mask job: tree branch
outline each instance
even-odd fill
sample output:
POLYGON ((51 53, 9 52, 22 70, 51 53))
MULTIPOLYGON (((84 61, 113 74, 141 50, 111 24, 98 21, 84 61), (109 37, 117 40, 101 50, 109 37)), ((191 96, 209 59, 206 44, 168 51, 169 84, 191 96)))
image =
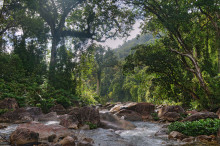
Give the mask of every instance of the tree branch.
POLYGON ((92 38, 93 34, 90 33, 86 31, 82 32, 70 30, 65 30, 61 32, 61 36, 64 37, 70 36, 74 37, 85 38, 92 38))
POLYGON ((40 2, 39 0, 39 12, 41 16, 47 23, 51 28, 53 31, 55 28, 55 23, 53 22, 55 22, 52 15, 51 15, 50 11, 45 9, 44 7, 45 3, 41 0, 40 2))

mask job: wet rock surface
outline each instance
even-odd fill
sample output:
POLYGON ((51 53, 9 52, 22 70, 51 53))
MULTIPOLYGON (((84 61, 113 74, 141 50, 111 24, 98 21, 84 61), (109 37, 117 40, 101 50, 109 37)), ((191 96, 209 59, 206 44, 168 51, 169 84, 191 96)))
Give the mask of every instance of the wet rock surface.
MULTIPOLYGON (((22 124, 17 127, 14 127, 14 129, 12 133, 10 133, 10 141, 12 144, 24 146, 25 145, 29 145, 31 146, 35 145, 42 146, 48 146, 61 145, 70 146, 75 145, 80 146, 78 145, 85 146, 90 146, 94 143, 93 139, 86 137, 78 132, 69 130, 68 129, 57 124, 49 124, 51 125, 34 122, 23 124, 22 124)), ((0 144, 2 144, 1 142, 0 140, 0 144)))
POLYGON ((67 114, 66 113, 67 111, 62 105, 58 104, 56 105, 50 109, 50 112, 55 112, 59 115, 67 114))
POLYGON ((196 137, 191 137, 193 136, 185 138, 181 141, 183 142, 190 143, 194 142, 195 138, 196 137))
POLYGON ((172 131, 169 135, 168 138, 171 139, 178 139, 182 140, 188 137, 186 136, 185 135, 181 133, 176 131, 172 131))
POLYGON ((125 109, 134 111, 142 115, 143 116, 150 116, 152 112, 153 114, 155 111, 155 105, 148 103, 135 103, 137 104, 132 104, 129 106, 125 107, 125 109))
POLYGON ((98 125, 100 124, 100 119, 99 110, 92 107, 86 106, 85 107, 77 108, 74 109, 67 114, 71 115, 77 119, 79 123, 79 125, 83 125, 87 122, 89 122, 93 124, 98 125))
POLYGON ((185 110, 180 106, 167 106, 160 108, 158 111, 158 117, 161 117, 165 114, 169 112, 175 112, 181 114, 186 114, 185 110))
POLYGON ((110 110, 111 113, 115 113, 120 111, 122 109, 123 105, 124 104, 117 104, 113 106, 110 110))
POLYGON ((40 133, 37 133, 29 129, 25 128, 19 128, 13 132, 10 137, 10 141, 12 145, 16 145, 21 146, 27 144, 33 144, 38 142, 39 134, 40 133))
POLYGON ((195 140, 197 141, 206 142, 210 142, 215 139, 215 137, 204 135, 200 135, 196 137, 195 140))
POLYGON ((118 117, 122 117, 126 120, 131 121, 142 121, 142 117, 139 113, 129 110, 123 109, 114 114, 117 115, 118 117))
POLYGON ((180 114, 175 112, 168 112, 164 114, 159 118, 166 121, 173 122, 180 120, 181 118, 180 114))
POLYGON ((38 117, 42 112, 40 108, 34 107, 28 107, 24 108, 19 108, 13 111, 11 111, 7 112, 0 116, 0 123, 24 123, 29 122, 35 120, 35 118, 39 118, 38 117))
POLYGON ((39 140, 42 141, 46 140, 47 141, 49 136, 54 135, 56 135, 56 139, 70 135, 71 133, 68 129, 60 125, 56 125, 54 124, 50 125, 46 125, 41 123, 33 122, 29 123, 27 123, 19 125, 17 128, 18 129, 26 129, 36 133, 39 133, 39 140))
POLYGON ((112 103, 109 102, 105 104, 102 108, 102 110, 105 109, 107 109, 109 112, 111 109, 112 108, 116 105, 119 104, 122 104, 120 102, 112 104, 112 103))
POLYGON ((189 116, 182 120, 184 121, 182 122, 187 121, 194 121, 202 119, 212 118, 215 119, 213 118, 218 118, 217 114, 216 114, 212 112, 198 112, 189 116))
POLYGON ((133 121, 139 121, 152 120, 152 118, 151 114, 154 113, 155 113, 155 105, 148 103, 139 103, 129 102, 131 103, 120 104, 122 103, 114 105, 115 106, 110 109, 110 112, 115 114, 120 117, 122 117, 126 120, 133 121))
POLYGON ((68 136, 66 137, 59 142, 60 145, 65 146, 75 146, 76 145, 75 142, 77 139, 70 136, 68 136))
POLYGON ((110 113, 101 113, 100 115, 101 119, 101 123, 100 125, 102 128, 109 129, 121 130, 125 130, 134 129, 135 127, 132 123, 119 118, 117 116, 110 113))
POLYGON ((57 113, 55 112, 51 112, 46 114, 41 115, 38 117, 38 121, 45 121, 43 122, 48 121, 57 121, 58 119, 57 113))
POLYGON ((61 125, 67 128, 72 129, 78 129, 78 126, 79 122, 77 118, 73 115, 69 115, 65 114, 67 115, 63 115, 59 117, 60 121, 60 125, 61 125))

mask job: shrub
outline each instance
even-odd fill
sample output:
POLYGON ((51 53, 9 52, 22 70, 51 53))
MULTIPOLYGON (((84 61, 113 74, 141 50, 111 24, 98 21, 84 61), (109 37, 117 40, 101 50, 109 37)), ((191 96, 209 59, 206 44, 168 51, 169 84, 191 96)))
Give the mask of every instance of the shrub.
POLYGON ((159 120, 158 113, 152 113, 151 115, 155 121, 158 121, 159 120))
POLYGON ((4 114, 4 113, 8 112, 8 109, 0 109, 0 115, 4 114))
POLYGON ((177 122, 171 123, 168 127, 169 132, 176 131, 180 132, 181 133, 187 135, 185 136, 190 136, 207 135, 216 135, 220 126, 220 119, 201 119, 201 120, 189 122, 177 122))
POLYGON ((50 112, 49 111, 49 109, 55 105, 55 99, 51 98, 42 98, 40 102, 41 103, 37 103, 36 106, 41 108, 44 113, 50 112))
POLYGON ((90 129, 96 129, 97 127, 97 125, 90 122, 86 122, 84 123, 90 127, 90 129))

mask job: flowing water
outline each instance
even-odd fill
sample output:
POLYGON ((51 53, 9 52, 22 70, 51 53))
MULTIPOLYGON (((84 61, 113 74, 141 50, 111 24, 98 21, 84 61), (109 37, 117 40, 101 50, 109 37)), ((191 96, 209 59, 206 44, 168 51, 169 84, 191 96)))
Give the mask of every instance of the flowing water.
MULTIPOLYGON (((148 122, 134 122, 134 124, 138 127, 133 130, 119 130, 115 131, 111 129, 104 129, 100 128, 92 130, 88 130, 74 131, 77 133, 86 137, 89 137, 93 139, 95 143, 95 146, 149 146, 172 145, 176 143, 174 141, 170 141, 167 137, 158 137, 154 136, 156 132, 160 129, 162 125, 148 122)), ((10 134, 16 129, 17 125, 13 124, 4 129, 0 129, 0 134, 8 139, 10 134)), ((44 125, 59 124, 59 122, 57 121, 50 121, 43 124, 46 124, 44 125)))
POLYGON ((87 137, 89 137, 93 139, 95 143, 95 146, 153 146, 172 145, 177 145, 181 144, 175 141, 168 140, 167 134, 166 136, 160 136, 162 137, 155 136, 155 133, 160 130, 160 128, 164 125, 154 123, 146 122, 134 122, 134 124, 138 127, 132 130, 119 130, 115 131, 110 129, 102 129, 100 128, 92 130, 87 130, 81 131, 81 134, 83 134, 87 137))
MULTIPOLYGON (((169 140, 167 135, 155 136, 155 133, 160 130, 163 125, 163 124, 154 123, 148 122, 132 122, 137 126, 135 129, 131 130, 120 130, 104 129, 100 128, 92 130, 74 130, 74 132, 78 134, 79 138, 79 139, 85 137, 89 137, 93 139, 95 143, 94 145, 97 146, 161 146, 180 145, 184 143, 178 143, 177 141, 169 140)), ((8 125, 8 127, 3 129, 0 129, 0 145, 7 145, 7 143, 6 142, 2 142, 1 137, 3 137, 7 139, 9 139, 10 134, 14 131, 18 125, 16 124, 11 124, 13 125, 8 125)), ((59 121, 51 121, 43 123, 46 125, 59 124, 59 121)))
POLYGON ((16 129, 18 125, 16 124, 11 124, 13 125, 8 125, 7 128, 1 129, 0 130, 0 139, 9 139, 10 134, 14 131, 16 130, 14 129, 16 129))
MULTIPOLYGON (((6 141, 9 141, 10 134, 14 131, 15 131, 18 125, 19 124, 12 124, 8 125, 10 124, 5 124, 7 127, 8 128, 0 129, 0 146, 4 146, 8 145, 8 142, 6 141)), ((48 125, 59 124, 59 121, 47 121, 49 122, 44 122, 45 125, 48 125)))

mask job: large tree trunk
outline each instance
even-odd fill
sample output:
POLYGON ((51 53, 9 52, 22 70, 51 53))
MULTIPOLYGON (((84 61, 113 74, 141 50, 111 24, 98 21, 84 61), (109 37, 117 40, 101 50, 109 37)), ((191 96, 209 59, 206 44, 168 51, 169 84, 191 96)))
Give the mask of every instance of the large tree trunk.
POLYGON ((52 42, 51 56, 50 60, 49 69, 49 82, 53 84, 54 83, 55 73, 55 69, 57 61, 56 62, 57 54, 57 46, 59 42, 59 39, 55 37, 53 37, 52 42))
POLYGON ((203 89, 207 97, 209 97, 210 93, 211 93, 208 88, 207 84, 206 84, 202 75, 201 70, 197 61, 193 56, 192 54, 188 53, 183 53, 178 51, 174 49, 172 49, 170 50, 182 56, 182 59, 184 59, 183 62, 187 70, 193 73, 199 81, 200 85, 203 89), (192 63, 193 67, 193 68, 190 67, 185 60, 184 57, 185 57, 189 58, 192 63))
POLYGON ((210 93, 210 92, 206 83, 205 82, 201 72, 201 70, 197 62, 198 61, 193 60, 192 62, 193 62, 195 69, 195 74, 197 77, 199 81, 201 86, 204 90, 207 97, 209 97, 210 93))

